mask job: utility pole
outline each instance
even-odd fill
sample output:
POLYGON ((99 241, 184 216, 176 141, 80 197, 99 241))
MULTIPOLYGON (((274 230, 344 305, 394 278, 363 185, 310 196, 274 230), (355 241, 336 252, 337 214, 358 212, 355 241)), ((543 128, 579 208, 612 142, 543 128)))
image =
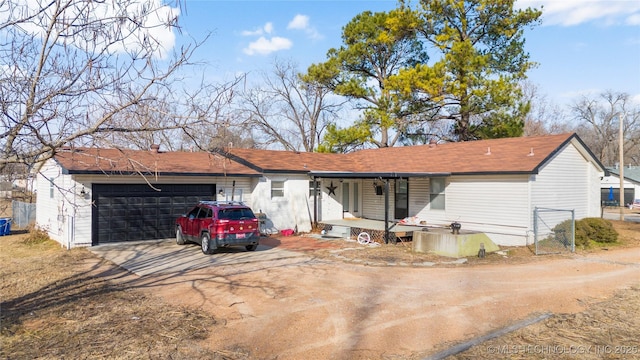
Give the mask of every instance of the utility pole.
POLYGON ((620 215, 620 221, 624 221, 624 208, 625 206, 624 197, 624 138, 623 123, 624 115, 623 113, 619 113, 619 159, 620 167, 619 171, 620 187, 619 197, 620 215))

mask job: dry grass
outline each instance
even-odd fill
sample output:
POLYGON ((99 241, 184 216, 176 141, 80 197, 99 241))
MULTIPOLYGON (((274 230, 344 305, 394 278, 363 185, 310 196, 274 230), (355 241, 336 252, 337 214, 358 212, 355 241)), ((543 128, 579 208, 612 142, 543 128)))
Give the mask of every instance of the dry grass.
MULTIPOLYGON (((29 239, 27 234, 0 237, 1 288, 0 343, 0 359, 59 359, 64 358, 85 359, 90 358, 129 359, 133 358, 152 359, 226 359, 228 354, 212 351, 201 346, 201 341, 207 338, 217 325, 216 319, 204 312, 179 306, 170 306, 159 299, 111 282, 79 271, 81 262, 92 255, 84 249, 64 250, 50 240, 29 239)), ((242 353, 234 354, 233 359, 242 358, 242 353)))
MULTIPOLYGON (((85 261, 93 256, 85 249, 63 250, 57 244, 34 233, 0 237, 0 277, 2 281, 0 288, 0 359, 58 359, 62 358, 149 359, 249 359, 250 352, 240 349, 213 351, 203 345, 203 340, 215 335, 216 328, 223 326, 224 321, 197 309, 171 305, 140 290, 133 289, 121 281, 117 283, 83 272, 85 261)), ((496 358, 529 359, 551 358, 620 359, 640 358, 640 350, 620 346, 637 346, 640 335, 640 287, 622 291, 608 301, 590 305, 586 311, 576 314, 557 314, 541 322, 479 345, 454 357, 460 359, 492 359, 496 358), (571 349, 585 350, 584 354, 557 354, 571 349), (620 350, 635 351, 631 354, 619 354, 620 350), (556 354, 540 354, 545 349, 556 354)), ((363 261, 408 262, 438 262, 449 259, 427 254, 412 254, 410 244, 385 246, 340 251, 345 255, 357 257, 363 261)), ((483 259, 471 258, 466 266, 548 260, 550 256, 535 256, 526 248, 508 249, 508 257, 492 254, 483 259)), ((640 247, 640 223, 613 222, 620 235, 620 244, 590 249, 589 252, 605 251, 614 247, 640 247)), ((315 251, 321 255, 337 249, 331 247, 315 251)), ((441 350, 454 344, 443 344, 441 350)))
MULTIPOLYGON (((614 297, 606 301, 590 305, 587 310, 574 314, 556 314, 547 319, 498 338, 482 343, 448 359, 494 359, 498 358, 523 359, 640 359, 640 317, 637 312, 640 307, 640 286, 616 292, 614 297)), ((441 348, 448 348, 445 343, 441 348)))

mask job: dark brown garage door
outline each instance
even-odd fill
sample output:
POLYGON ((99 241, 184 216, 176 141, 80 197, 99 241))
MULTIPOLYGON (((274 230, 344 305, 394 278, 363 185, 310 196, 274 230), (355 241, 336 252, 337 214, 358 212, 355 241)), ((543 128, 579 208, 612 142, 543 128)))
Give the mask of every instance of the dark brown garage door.
POLYGON ((186 212, 200 200, 211 200, 215 193, 215 185, 191 184, 173 184, 157 185, 153 188, 145 184, 94 184, 92 188, 93 211, 92 240, 93 245, 108 243, 170 238, 174 236, 175 219, 186 212))

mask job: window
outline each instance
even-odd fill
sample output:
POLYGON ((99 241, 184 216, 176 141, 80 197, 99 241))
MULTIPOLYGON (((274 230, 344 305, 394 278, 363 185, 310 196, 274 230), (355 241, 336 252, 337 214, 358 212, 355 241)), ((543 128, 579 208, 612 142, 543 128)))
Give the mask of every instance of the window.
POLYGON ((350 183, 348 182, 344 182, 342 191, 343 193, 343 201, 342 199, 343 205, 343 212, 348 212, 350 208, 350 183))
POLYGON ((51 199, 55 198, 54 197, 54 193, 55 187, 53 180, 50 180, 50 186, 49 191, 50 189, 49 194, 51 199))
POLYGON ((254 213, 248 208, 233 208, 231 209, 221 209, 218 214, 219 219, 224 220, 243 220, 255 218, 254 213))
POLYGON ((430 208, 438 210, 445 210, 445 178, 430 178, 430 208))
POLYGON ((320 188, 320 183, 319 181, 315 181, 311 180, 313 181, 309 181, 309 196, 312 197, 314 196, 314 192, 317 196, 320 196, 321 193, 320 188))
POLYGON ((354 200, 353 208, 353 212, 355 213, 359 212, 359 185, 356 181, 354 184, 353 182, 353 202, 354 200))
POLYGON ((196 207, 190 211, 187 216, 188 216, 189 219, 194 219, 196 218, 198 213, 200 209, 199 207, 196 207))
POLYGON ((284 197, 284 181, 271 181, 271 198, 280 197, 284 197))
POLYGON ((203 208, 200 209, 200 212, 199 212, 197 217, 200 218, 205 219, 203 218, 208 218, 212 217, 212 209, 203 207, 203 208))

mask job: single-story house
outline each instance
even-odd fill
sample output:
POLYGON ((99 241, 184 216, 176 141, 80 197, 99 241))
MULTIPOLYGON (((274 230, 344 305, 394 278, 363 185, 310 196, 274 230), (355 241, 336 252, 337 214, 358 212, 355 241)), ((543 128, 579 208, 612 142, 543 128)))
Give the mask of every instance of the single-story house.
MULTIPOLYGON (((601 200, 603 204, 609 204, 614 202, 618 205, 620 197, 620 167, 607 167, 608 175, 603 177, 601 184, 601 200)), ((626 166, 621 170, 623 171, 624 205, 630 204, 636 199, 640 199, 640 167, 636 166, 626 166)))
POLYGON ((337 219, 352 218, 397 221, 408 218, 421 219, 421 224, 446 227, 456 220, 465 229, 484 232, 498 245, 525 245, 531 241, 534 208, 574 209, 576 219, 600 215, 600 183, 606 170, 576 134, 554 135, 362 150, 346 154, 334 154, 252 149, 223 149, 209 153, 160 151, 157 146, 148 151, 84 148, 66 149, 47 162, 38 176, 37 225, 47 229, 53 238, 68 247, 94 245, 112 242, 173 237, 174 219, 199 200, 241 200, 265 216, 274 229, 296 229, 300 232, 309 232, 315 224, 337 219))

